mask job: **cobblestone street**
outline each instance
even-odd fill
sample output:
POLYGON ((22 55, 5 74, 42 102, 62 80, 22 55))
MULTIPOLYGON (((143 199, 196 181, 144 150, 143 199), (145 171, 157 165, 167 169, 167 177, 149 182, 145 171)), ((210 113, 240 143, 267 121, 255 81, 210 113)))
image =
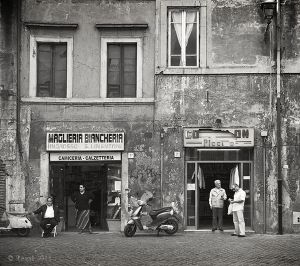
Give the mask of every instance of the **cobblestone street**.
POLYGON ((173 236, 167 236, 162 234, 158 237, 154 234, 138 234, 132 238, 127 238, 120 233, 99 233, 91 234, 61 233, 55 238, 44 239, 36 236, 23 237, 0 235, 0 265, 102 265, 198 265, 300 265, 300 235, 268 235, 250 234, 245 238, 232 237, 230 232, 219 233, 199 232, 180 233, 173 236))

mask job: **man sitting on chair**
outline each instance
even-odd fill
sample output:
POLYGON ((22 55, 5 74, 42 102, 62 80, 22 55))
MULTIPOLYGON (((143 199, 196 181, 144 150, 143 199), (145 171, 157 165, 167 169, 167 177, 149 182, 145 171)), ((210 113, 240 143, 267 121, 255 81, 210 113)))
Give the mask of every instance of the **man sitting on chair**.
POLYGON ((44 232, 43 237, 47 237, 51 236, 51 233, 53 229, 58 223, 60 221, 58 213, 58 208, 55 206, 53 206, 53 199, 52 197, 48 197, 47 199, 47 203, 41 206, 41 207, 32 213, 37 214, 41 214, 42 219, 41 220, 40 225, 44 232))

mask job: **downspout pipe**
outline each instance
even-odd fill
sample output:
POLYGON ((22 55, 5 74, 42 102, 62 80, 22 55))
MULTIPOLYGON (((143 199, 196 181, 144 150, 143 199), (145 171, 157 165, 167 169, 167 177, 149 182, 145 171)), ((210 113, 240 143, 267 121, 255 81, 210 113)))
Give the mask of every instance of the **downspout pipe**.
POLYGON ((278 0, 276 6, 276 15, 277 13, 276 22, 276 41, 277 46, 276 51, 276 87, 277 99, 276 104, 277 126, 277 167, 278 175, 277 179, 278 191, 278 234, 283 234, 282 221, 282 157, 281 159, 282 153, 282 141, 281 118, 281 5, 280 0, 278 0))
POLYGON ((17 64, 17 71, 16 76, 17 74, 16 89, 16 142, 17 144, 20 157, 21 161, 23 158, 23 153, 21 137, 20 130, 21 126, 20 125, 20 120, 21 122, 20 115, 21 96, 20 89, 20 59, 21 39, 21 26, 22 28, 21 22, 22 24, 21 18, 22 0, 17 0, 17 46, 16 50, 17 60, 16 58, 17 64))

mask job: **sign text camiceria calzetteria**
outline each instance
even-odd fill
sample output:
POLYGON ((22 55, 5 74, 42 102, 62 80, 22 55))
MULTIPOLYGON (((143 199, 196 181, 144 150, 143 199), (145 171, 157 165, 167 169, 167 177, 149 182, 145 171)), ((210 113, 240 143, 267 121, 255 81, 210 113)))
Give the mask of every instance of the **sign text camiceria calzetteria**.
POLYGON ((97 133, 93 132, 91 133, 47 133, 47 139, 46 143, 47 151, 124 151, 124 132, 106 133, 97 133))

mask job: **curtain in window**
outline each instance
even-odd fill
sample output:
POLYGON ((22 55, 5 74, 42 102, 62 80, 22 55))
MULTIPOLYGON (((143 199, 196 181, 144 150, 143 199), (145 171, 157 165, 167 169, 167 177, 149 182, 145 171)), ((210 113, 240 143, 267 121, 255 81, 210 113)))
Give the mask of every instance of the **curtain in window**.
POLYGON ((239 186, 239 174, 238 165, 236 165, 232 170, 231 168, 230 177, 229 188, 231 189, 234 184, 238 184, 239 186))
MULTIPOLYGON (((197 173, 198 185, 200 189, 205 189, 205 180, 202 168, 199 166, 197 173)), ((192 175, 191 179, 194 180, 194 179, 196 175, 195 170, 192 175)))
POLYGON ((174 26, 176 33, 177 38, 180 45, 181 48, 182 46, 182 39, 181 41, 182 37, 182 13, 176 12, 172 12, 172 19, 174 23, 174 26))
POLYGON ((187 46, 188 42, 190 36, 194 25, 193 22, 195 21, 196 13, 197 12, 187 12, 186 15, 186 22, 185 39, 185 47, 187 46))
MULTIPOLYGON (((172 12, 172 21, 174 22, 174 26, 176 34, 180 47, 186 49, 186 47, 194 25, 193 22, 195 21, 196 13, 197 12, 186 12, 186 19, 184 27, 182 24, 183 22, 182 17, 184 13, 182 12, 172 12), (183 28, 185 32, 185 40, 184 45, 183 47, 182 32, 183 28)), ((181 61, 180 65, 182 65, 182 59, 181 57, 181 61)))

